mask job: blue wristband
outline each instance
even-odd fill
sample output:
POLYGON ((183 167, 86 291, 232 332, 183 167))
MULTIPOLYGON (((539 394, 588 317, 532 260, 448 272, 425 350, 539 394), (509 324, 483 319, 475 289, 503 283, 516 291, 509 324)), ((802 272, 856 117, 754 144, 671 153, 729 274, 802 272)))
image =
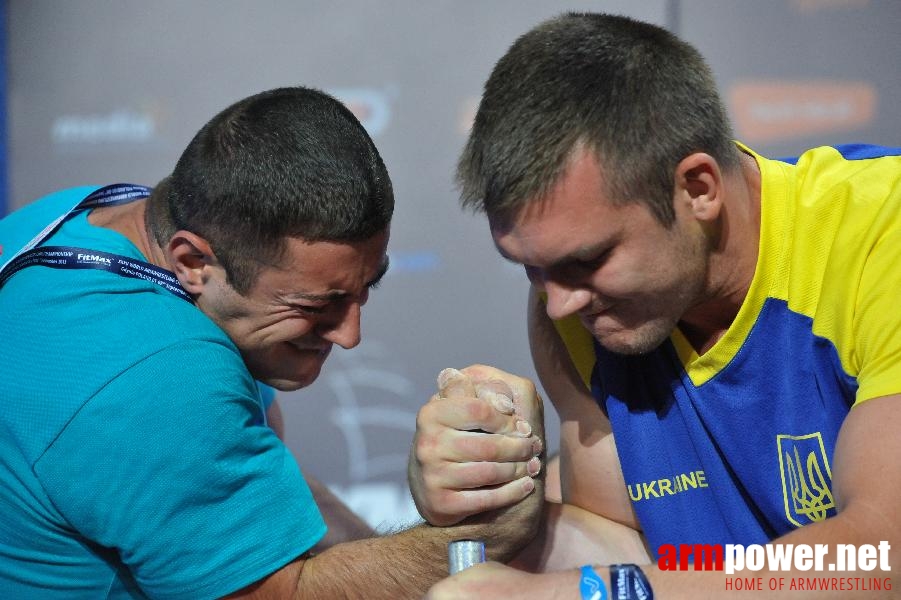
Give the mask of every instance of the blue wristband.
POLYGON ((650 585, 646 577, 641 568, 633 564, 618 564, 610 566, 611 593, 613 600, 653 600, 653 593, 650 585))
POLYGON ((581 596, 582 600, 607 600, 607 590, 603 581, 593 569, 591 565, 585 565, 581 567, 580 588, 581 596))

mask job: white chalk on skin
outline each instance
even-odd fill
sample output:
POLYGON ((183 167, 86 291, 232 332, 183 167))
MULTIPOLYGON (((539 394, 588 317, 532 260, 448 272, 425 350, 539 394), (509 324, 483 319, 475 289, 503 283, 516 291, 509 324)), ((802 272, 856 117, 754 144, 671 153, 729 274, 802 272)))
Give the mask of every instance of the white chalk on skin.
MULTIPOLYGON (((490 403, 495 410, 508 415, 513 414, 515 409, 512 396, 504 391, 489 388, 485 384, 477 387, 476 396, 479 398, 490 403)), ((440 396, 445 397, 449 386, 462 383, 469 380, 468 376, 456 369, 452 368, 445 368, 438 375, 437 380, 440 396)), ((499 384, 507 387, 501 382, 489 382, 489 383, 499 384)))
POLYGON ((445 368, 438 374, 437 381, 439 392, 443 393, 444 391, 453 380, 467 379, 467 376, 457 369, 451 368, 445 368))
POLYGON ((514 406, 512 398, 505 394, 494 390, 488 389, 483 387, 477 390, 477 395, 480 399, 488 401, 498 412, 509 415, 514 413, 514 406))

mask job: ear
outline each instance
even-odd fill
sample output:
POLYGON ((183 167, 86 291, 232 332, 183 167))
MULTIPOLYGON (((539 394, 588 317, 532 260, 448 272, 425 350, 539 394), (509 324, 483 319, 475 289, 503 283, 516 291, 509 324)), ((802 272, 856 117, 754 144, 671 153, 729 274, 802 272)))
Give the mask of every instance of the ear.
POLYGON ((211 277, 213 268, 219 265, 210 245, 205 238, 185 230, 179 230, 171 237, 166 250, 168 255, 169 262, 172 266, 176 276, 181 284, 188 293, 195 296, 200 295, 205 285, 211 277))
POLYGON ((718 217, 722 207, 724 191, 722 173, 716 160, 711 156, 705 153, 693 153, 682 160, 676 167, 675 180, 677 198, 683 198, 688 204, 695 218, 703 222, 712 222, 718 217))

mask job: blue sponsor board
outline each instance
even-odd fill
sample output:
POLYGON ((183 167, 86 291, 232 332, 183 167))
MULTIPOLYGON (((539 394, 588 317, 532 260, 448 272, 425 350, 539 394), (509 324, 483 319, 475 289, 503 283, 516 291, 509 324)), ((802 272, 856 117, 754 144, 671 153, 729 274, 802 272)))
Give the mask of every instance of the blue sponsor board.
POLYGON ((441 269, 442 263, 441 257, 437 252, 426 250, 421 251, 389 252, 390 266, 389 273, 420 273, 435 272, 441 269))

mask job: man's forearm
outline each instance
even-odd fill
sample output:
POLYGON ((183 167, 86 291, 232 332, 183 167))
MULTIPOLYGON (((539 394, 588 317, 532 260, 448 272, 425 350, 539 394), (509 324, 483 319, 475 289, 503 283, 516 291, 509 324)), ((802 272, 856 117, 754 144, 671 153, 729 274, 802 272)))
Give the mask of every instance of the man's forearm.
POLYGON ((303 600, 325 598, 419 598, 436 582, 448 574, 446 545, 454 538, 450 533, 427 525, 423 525, 395 534, 339 544, 306 561, 298 582, 296 598, 303 600))
POLYGON ((432 585, 448 575, 447 547, 450 542, 459 539, 480 539, 485 540, 487 559, 505 562, 511 559, 537 532, 540 517, 535 514, 542 498, 539 493, 535 493, 521 503, 508 509, 470 519, 458 525, 447 527, 436 527, 425 524, 391 535, 340 544, 306 561, 298 583, 297 599, 324 598, 379 598, 390 599, 421 598, 432 585))
POLYGON ((650 560, 643 536, 636 530, 573 505, 546 502, 545 517, 535 538, 510 564, 515 567, 534 573, 570 569, 586 564, 603 564, 626 563, 648 564, 650 560))

